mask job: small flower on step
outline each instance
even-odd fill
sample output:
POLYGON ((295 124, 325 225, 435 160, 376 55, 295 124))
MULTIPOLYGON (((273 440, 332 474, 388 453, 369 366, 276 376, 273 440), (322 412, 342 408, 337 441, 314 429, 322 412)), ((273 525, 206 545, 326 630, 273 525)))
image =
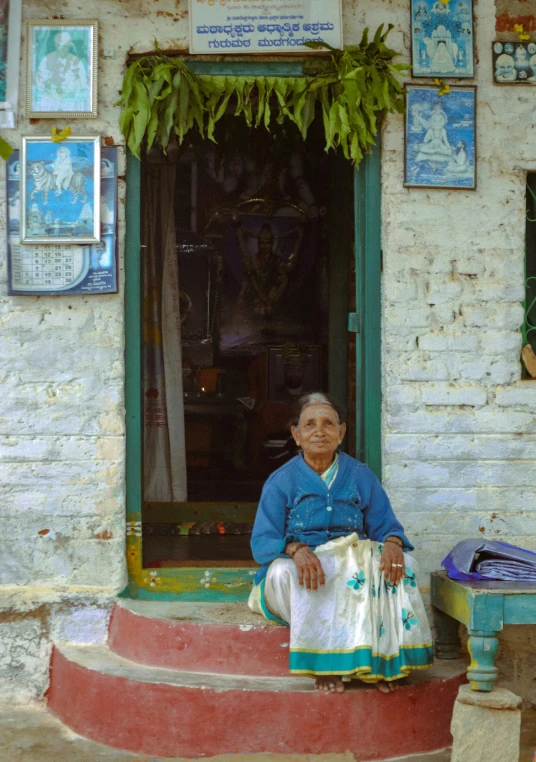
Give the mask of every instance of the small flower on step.
MULTIPOLYGON (((205 588, 209 588, 211 583, 210 575, 210 571, 205 571, 204 576, 204 577, 200 579, 200 585, 204 586, 205 588)), ((212 582, 216 582, 216 578, 212 578, 212 582)))
POLYGON ((144 582, 149 584, 151 586, 149 587, 154 587, 158 584, 161 584, 161 580, 158 576, 156 572, 154 573, 150 572, 150 576, 145 578, 144 582))

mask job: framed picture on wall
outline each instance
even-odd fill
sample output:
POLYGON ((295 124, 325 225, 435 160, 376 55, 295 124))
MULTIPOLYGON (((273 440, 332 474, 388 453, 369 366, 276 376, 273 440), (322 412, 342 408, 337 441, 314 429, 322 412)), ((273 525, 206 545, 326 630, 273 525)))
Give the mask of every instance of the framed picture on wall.
POLYGON ((65 243, 49 244, 20 244, 20 152, 15 150, 6 164, 7 197, 8 291, 10 295, 62 294, 79 295, 114 293, 118 291, 117 259, 117 147, 102 147, 101 154, 101 183, 100 187, 101 225, 101 242, 89 245, 77 245, 65 243))
POLYGON ((530 41, 515 41, 495 40, 492 45, 493 67, 493 78, 494 84, 503 85, 536 85, 536 42, 530 41))
POLYGON ((473 0, 452 0, 446 3, 439 0, 411 0, 411 36, 413 77, 461 78, 474 78, 474 39, 473 0))
POLYGON ((101 241, 100 218, 100 178, 101 170, 100 137, 70 137, 57 144, 47 137, 22 137, 20 174, 21 180, 21 243, 68 243, 89 244, 101 241))
POLYGON ((405 187, 444 188, 474 190, 476 186, 476 87, 452 87, 448 93, 440 94, 437 86, 407 85, 405 136, 405 187))
POLYGON ((22 0, 0 0, 0 128, 14 128, 18 105, 19 62, 20 56, 21 24, 21 14, 22 0))
POLYGON ((91 118, 97 116, 98 29, 98 22, 89 20, 71 22, 63 20, 29 20, 27 24, 26 47, 26 116, 33 118, 91 118))

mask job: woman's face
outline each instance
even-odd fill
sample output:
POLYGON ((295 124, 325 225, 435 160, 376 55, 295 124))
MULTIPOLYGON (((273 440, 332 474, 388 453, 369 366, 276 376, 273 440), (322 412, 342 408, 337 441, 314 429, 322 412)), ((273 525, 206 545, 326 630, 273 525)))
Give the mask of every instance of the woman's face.
POLYGON ((297 427, 292 426, 292 434, 298 446, 302 448, 305 458, 332 455, 345 436, 346 424, 340 424, 336 413, 330 405, 323 403, 315 403, 306 406, 303 410, 297 427))

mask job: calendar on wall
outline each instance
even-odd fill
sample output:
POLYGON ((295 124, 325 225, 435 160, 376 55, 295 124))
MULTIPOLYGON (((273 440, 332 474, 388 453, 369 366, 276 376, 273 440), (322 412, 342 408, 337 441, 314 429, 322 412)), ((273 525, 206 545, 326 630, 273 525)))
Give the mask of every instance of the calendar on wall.
POLYGON ((38 291, 69 290, 77 286, 88 273, 89 255, 83 250, 90 247, 74 246, 68 247, 62 244, 46 245, 23 245, 11 240, 11 276, 10 281, 11 293, 17 293, 21 291, 38 291))
MULTIPOLYGON (((90 245, 62 244, 20 244, 20 169, 19 152, 15 150, 7 163, 8 217, 8 294, 14 295, 59 294, 93 294, 117 292, 117 258, 116 254, 117 202, 117 149, 113 147, 104 147, 101 153, 101 241, 90 245)), ((34 214, 43 213, 36 207, 34 214)))

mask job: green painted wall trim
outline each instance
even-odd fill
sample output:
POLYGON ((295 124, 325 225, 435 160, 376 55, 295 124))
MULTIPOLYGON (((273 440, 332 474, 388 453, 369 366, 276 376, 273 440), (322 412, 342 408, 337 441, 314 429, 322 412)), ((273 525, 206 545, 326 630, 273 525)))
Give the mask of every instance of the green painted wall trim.
MULTIPOLYGON (((348 337, 347 332, 348 310, 348 282, 349 260, 352 255, 352 174, 352 164, 342 156, 338 154, 331 163, 329 181, 331 189, 328 214, 330 228, 328 271, 328 392, 345 407, 348 393, 348 337)), ((346 441, 343 448, 347 450, 346 441)))
POLYGON ((141 307, 141 263, 140 259, 141 247, 141 163, 128 151, 126 171, 126 207, 125 274, 125 363, 126 447, 126 486, 127 522, 141 522, 142 490, 142 374, 141 361, 142 321, 143 317, 141 307))
POLYGON ((381 157, 379 144, 372 149, 371 154, 367 155, 355 173, 354 195, 355 199, 356 310, 360 330, 356 337, 356 453, 374 472, 381 480, 381 157))

